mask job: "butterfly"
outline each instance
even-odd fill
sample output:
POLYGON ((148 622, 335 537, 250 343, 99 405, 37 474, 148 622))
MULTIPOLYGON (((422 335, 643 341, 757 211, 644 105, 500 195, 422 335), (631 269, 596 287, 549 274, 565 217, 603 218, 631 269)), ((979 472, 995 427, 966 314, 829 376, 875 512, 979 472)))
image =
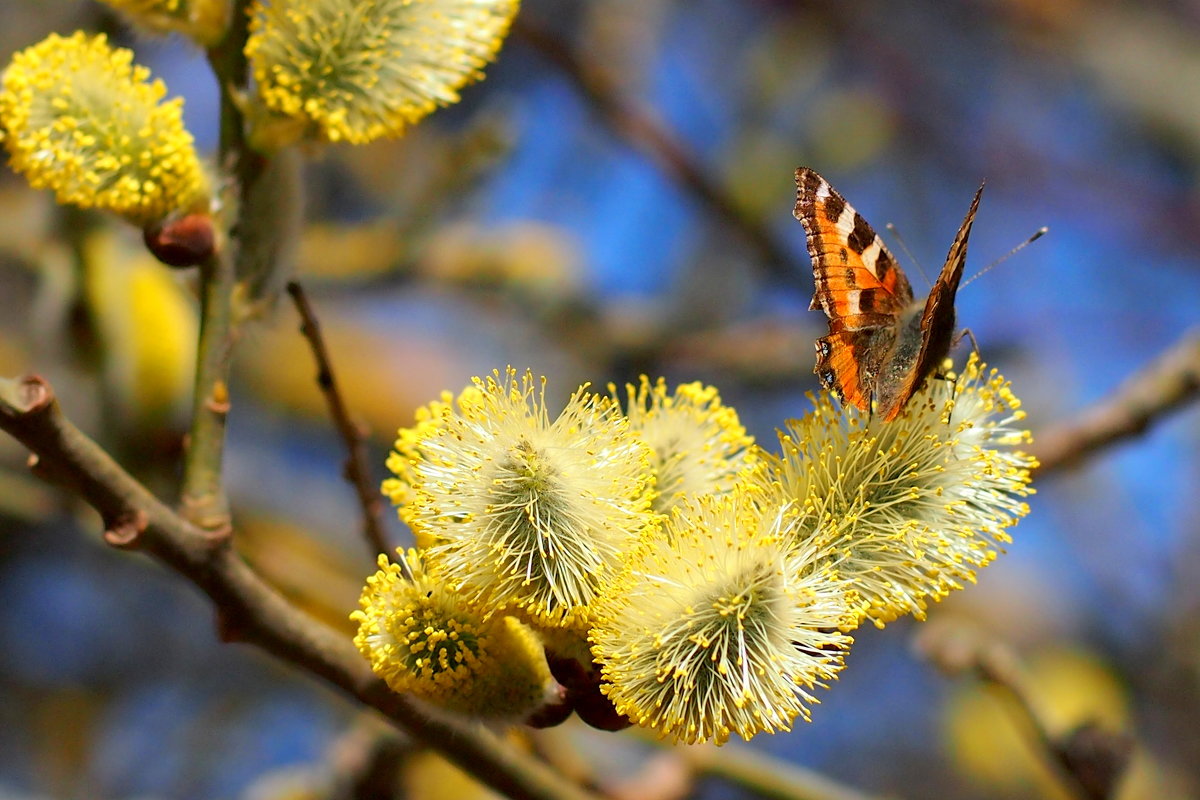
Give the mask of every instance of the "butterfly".
POLYGON ((940 367, 954 343, 955 317, 954 301, 964 267, 969 236, 983 189, 977 191, 938 277, 925 301, 916 300, 904 271, 869 224, 821 175, 803 166, 796 171, 797 199, 793 215, 803 223, 814 272, 815 290, 810 309, 822 309, 829 318, 829 335, 816 339, 817 360, 814 370, 823 386, 835 392, 841 400, 869 413, 872 409, 886 421, 894 420, 927 378, 940 367))

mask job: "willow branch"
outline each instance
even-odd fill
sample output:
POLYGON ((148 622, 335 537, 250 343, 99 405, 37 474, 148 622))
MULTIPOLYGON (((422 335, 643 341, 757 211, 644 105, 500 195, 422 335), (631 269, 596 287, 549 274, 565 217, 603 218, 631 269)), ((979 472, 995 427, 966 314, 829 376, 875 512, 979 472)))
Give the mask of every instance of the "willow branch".
POLYGON ((1061 737, 1053 735, 1046 720, 1032 700, 1023 674, 1014 656, 1002 647, 994 646, 980 649, 974 669, 978 677, 1010 698, 1009 708, 1014 719, 1032 742, 1036 750, 1055 772, 1064 788, 1073 796, 1085 800, 1110 800, 1115 797, 1132 749, 1132 742, 1125 736, 1108 733, 1090 725, 1085 725, 1061 737))
POLYGON ((687 763, 692 770, 702 775, 718 778, 745 788, 759 796, 776 800, 883 800, 879 797, 858 791, 801 766, 786 762, 742 745, 728 744, 719 747, 706 744, 687 747, 674 747, 668 742, 643 729, 633 728, 631 733, 656 746, 672 748, 670 752, 687 763))
POLYGON ((166 564, 205 592, 216 606, 221 634, 225 640, 248 642, 289 663, 320 678, 385 715, 422 742, 438 749, 458 766, 501 793, 525 800, 586 800, 590 795, 479 727, 471 726, 422 707, 386 688, 347 638, 302 613, 262 580, 233 550, 231 537, 196 526, 164 505, 62 415, 50 385, 36 376, 16 380, 0 378, 0 427, 33 452, 32 464, 39 475, 70 488, 100 513, 105 529, 104 540, 116 547, 142 550, 166 564))
POLYGON ((1131 736, 1107 731, 1092 723, 1086 723, 1062 735, 1055 735, 1049 722, 1034 700, 1026 674, 1016 655, 1006 646, 988 639, 969 626, 944 624, 927 628, 913 642, 917 651, 947 674, 970 674, 1007 699, 1006 708, 1037 756, 1048 767, 1067 793, 1078 800, 1110 800, 1115 797, 1132 753, 1133 743, 1131 736))
POLYGON ((744 746, 726 745, 720 748, 705 745, 679 749, 679 754, 698 773, 732 782, 751 791, 758 796, 775 800, 880 800, 874 796, 862 793, 797 765, 783 762, 744 746))
POLYGON ((1040 463, 1039 475, 1072 465, 1102 448, 1141 433, 1160 418, 1200 396, 1200 332, 1192 331, 1128 380, 1111 395, 1073 419, 1038 434, 1034 451, 1040 463))
MULTIPOLYGON (((391 549, 388 545, 381 520, 380 493, 370 487, 367 454, 362 428, 352 421, 338 385, 330 356, 322 335, 319 322, 303 288, 297 281, 287 283, 287 289, 301 318, 301 332, 310 345, 317 367, 317 383, 326 400, 333 421, 347 451, 343 474, 355 490, 361 510, 364 535, 373 551, 373 555, 387 552, 391 549)), ((408 579, 413 579, 405 560, 400 561, 408 579)))
POLYGON ((614 134, 648 157, 657 166, 691 192, 699 201, 757 251, 771 272, 790 279, 796 278, 795 257, 779 243, 761 221, 746 213, 719 183, 711 179, 712 169, 705 168, 671 130, 648 110, 622 95, 612 80, 599 68, 584 59, 553 33, 530 21, 523 15, 514 20, 513 34, 537 52, 562 73, 598 113, 601 119, 614 134))

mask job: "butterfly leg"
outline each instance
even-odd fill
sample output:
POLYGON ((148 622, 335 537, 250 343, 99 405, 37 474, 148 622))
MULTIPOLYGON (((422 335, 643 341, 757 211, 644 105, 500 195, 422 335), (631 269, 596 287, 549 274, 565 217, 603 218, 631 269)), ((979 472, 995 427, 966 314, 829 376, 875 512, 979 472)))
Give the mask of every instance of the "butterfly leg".
POLYGON ((977 354, 981 355, 979 345, 970 328, 963 328, 955 338, 952 345, 952 350, 964 337, 970 339, 972 343, 972 350, 977 354))

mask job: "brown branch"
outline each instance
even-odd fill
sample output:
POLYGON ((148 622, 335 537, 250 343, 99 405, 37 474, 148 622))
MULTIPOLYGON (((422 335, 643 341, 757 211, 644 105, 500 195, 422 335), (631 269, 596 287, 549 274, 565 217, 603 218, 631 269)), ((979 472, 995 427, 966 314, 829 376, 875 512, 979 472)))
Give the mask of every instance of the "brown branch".
POLYGON ((61 414, 50 385, 36 376, 16 380, 0 379, 0 427, 31 450, 36 473, 74 490, 101 514, 109 544, 128 549, 139 549, 160 560, 202 589, 216 605, 220 630, 225 640, 248 642, 324 680, 379 711, 422 742, 438 749, 457 765, 501 793, 526 800, 583 800, 592 796, 511 747, 491 733, 421 706, 389 690, 375 675, 347 638, 303 614, 260 578, 233 549, 230 536, 214 535, 182 518, 158 500, 61 414))
POLYGON ((1153 422, 1200 396, 1200 331, 1192 331, 1128 380, 1113 394, 1071 420, 1039 433, 1035 438, 1034 452, 1040 464, 1037 474, 1045 474, 1071 465, 1104 447, 1144 432, 1153 422))
MULTIPOLYGON (((344 465, 344 476, 355 489, 361 510, 364 534, 375 555, 390 552, 381 519, 381 504, 379 492, 370 486, 367 454, 363 429, 352 421, 338 386, 332 363, 314 310, 302 286, 293 280, 286 287, 301 318, 301 332, 308 341, 317 365, 317 383, 327 402, 331 416, 347 450, 347 455, 344 465)), ((407 564, 401 559, 401 564, 407 573, 407 564)))
POLYGON ((742 209, 725 188, 711 178, 714 170, 703 166, 678 137, 648 109, 623 96, 609 76, 599 67, 590 63, 552 32, 521 15, 514 22, 512 33, 560 70, 598 113, 601 119, 616 136, 647 156, 661 169, 691 192, 698 200, 756 250, 772 274, 791 279, 797 278, 796 257, 780 244, 765 225, 742 209))

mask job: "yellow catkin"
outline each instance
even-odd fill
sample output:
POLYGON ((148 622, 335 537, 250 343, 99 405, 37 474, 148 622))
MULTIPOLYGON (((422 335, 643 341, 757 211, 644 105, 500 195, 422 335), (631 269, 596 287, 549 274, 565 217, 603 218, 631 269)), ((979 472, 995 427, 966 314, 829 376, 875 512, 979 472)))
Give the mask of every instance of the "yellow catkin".
POLYGON ((482 76, 482 68, 496 56, 519 5, 519 0, 274 0, 252 4, 250 34, 246 47, 260 100, 268 113, 256 116, 254 139, 265 146, 279 146, 301 137, 323 141, 361 144, 380 138, 397 136, 436 108, 459 101, 458 89, 482 76))
POLYGON ((630 544, 658 518, 650 510, 653 477, 649 468, 649 447, 633 434, 615 402, 579 387, 558 415, 551 416, 545 400, 545 379, 511 369, 478 379, 455 399, 448 395, 419 411, 415 426, 401 430, 388 465, 398 476, 382 488, 401 505, 401 517, 412 526, 429 559, 467 595, 518 611, 544 626, 564 626, 586 631, 588 608, 630 544))
POLYGON ((827 565, 811 543, 796 547, 784 513, 764 513, 741 486, 728 495, 687 499, 676 508, 664 529, 651 531, 627 558, 621 574, 598 604, 590 641, 605 680, 603 689, 619 713, 680 743, 723 742, 733 733, 747 739, 758 733, 789 729, 797 717, 808 718, 808 707, 817 701, 810 691, 835 677, 851 639, 836 630, 857 598, 827 565))
POLYGON ((104 35, 91 36, 78 32, 66 38, 54 34, 15 55, 0 81, 0 123, 13 168, 24 175, 34 188, 52 189, 60 203, 112 211, 139 225, 149 225, 176 211, 199 208, 207 203, 207 182, 190 135, 182 123, 182 99, 163 101, 167 89, 160 80, 151 80, 148 69, 134 64, 132 51, 110 47, 104 35))
POLYGON ((922 619, 929 603, 975 580, 977 570, 994 560, 1011 539, 1007 530, 1028 512, 1031 472, 1036 460, 1013 446, 1029 441, 1029 432, 1018 426, 1025 416, 1005 380, 972 357, 961 375, 926 382, 895 421, 888 422, 833 403, 827 395, 814 399, 814 410, 800 420, 791 420, 780 434, 780 455, 764 456, 767 466, 759 486, 761 501, 774 508, 786 507, 796 519, 798 536, 823 542, 829 563, 858 590, 864 602, 856 619, 846 621, 849 628, 868 618, 880 625, 909 613, 922 619))
POLYGON ((539 638, 515 617, 490 613, 453 590, 441 576, 427 574, 416 551, 409 551, 406 558, 415 573, 412 581, 404 577, 399 565, 380 555, 378 573, 368 578, 357 610, 351 616, 360 625, 354 643, 393 690, 411 694, 440 707, 477 718, 519 720, 538 708, 547 698, 552 681, 539 638))
MULTIPOLYGON (((637 385, 628 384, 626 412, 632 430, 646 441, 652 451, 651 464, 656 480, 655 511, 665 514, 687 498, 708 494, 723 494, 730 491, 739 477, 753 464, 752 437, 748 435, 735 409, 723 404, 716 388, 697 382, 682 384, 669 393, 665 380, 660 378, 653 383, 643 375, 637 385)), ((617 398, 615 387, 610 386, 610 392, 617 398)))

